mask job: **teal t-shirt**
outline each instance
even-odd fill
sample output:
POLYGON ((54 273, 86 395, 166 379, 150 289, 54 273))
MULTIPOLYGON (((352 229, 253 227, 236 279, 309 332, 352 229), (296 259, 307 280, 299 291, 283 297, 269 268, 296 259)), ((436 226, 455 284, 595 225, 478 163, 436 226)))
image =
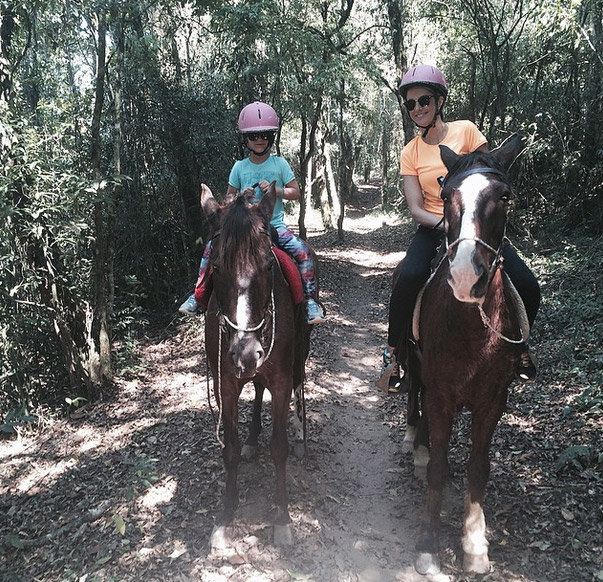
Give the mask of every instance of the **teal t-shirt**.
MULTIPOLYGON (((270 155, 262 164, 256 164, 252 162, 247 158, 237 161, 231 170, 228 182, 230 186, 240 191, 248 187, 252 187, 260 181, 265 179, 269 182, 276 180, 276 188, 284 188, 285 185, 296 178, 288 162, 282 157, 270 155)), ((271 220, 271 224, 276 227, 285 227, 284 218, 284 206, 282 197, 277 196, 276 202, 271 220)), ((258 203, 262 196, 262 193, 259 187, 255 187, 255 195, 258 203)))

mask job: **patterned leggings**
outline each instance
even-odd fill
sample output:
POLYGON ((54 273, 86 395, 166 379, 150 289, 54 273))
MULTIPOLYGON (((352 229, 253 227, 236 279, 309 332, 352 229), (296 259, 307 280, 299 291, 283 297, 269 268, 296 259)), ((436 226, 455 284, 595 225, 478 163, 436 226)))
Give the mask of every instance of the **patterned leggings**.
MULTIPOLYGON (((300 238, 291 231, 285 227, 276 228, 278 235, 278 247, 289 254, 295 261, 301 276, 305 299, 314 298, 316 290, 315 272, 315 268, 312 254, 307 244, 300 238)), ((200 286, 204 279, 211 252, 212 244, 212 240, 209 240, 206 245, 201 259, 196 287, 200 286)))

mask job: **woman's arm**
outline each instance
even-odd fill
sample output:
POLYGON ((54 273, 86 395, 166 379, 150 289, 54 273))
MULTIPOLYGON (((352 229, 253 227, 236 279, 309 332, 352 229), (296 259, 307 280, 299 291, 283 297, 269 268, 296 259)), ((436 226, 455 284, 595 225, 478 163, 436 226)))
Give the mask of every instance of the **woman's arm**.
POLYGON ((409 210, 414 221, 423 226, 430 228, 436 228, 443 229, 443 224, 440 216, 430 213, 424 209, 424 204, 423 193, 417 176, 413 175, 403 175, 404 193, 409 210))

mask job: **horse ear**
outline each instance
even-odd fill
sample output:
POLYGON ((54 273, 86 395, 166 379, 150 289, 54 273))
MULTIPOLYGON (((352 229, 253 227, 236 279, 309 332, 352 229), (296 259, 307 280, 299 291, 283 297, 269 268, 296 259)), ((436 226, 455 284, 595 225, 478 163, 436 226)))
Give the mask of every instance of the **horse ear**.
POLYGON ((272 181, 268 188, 266 192, 263 196, 258 206, 260 212, 268 224, 270 222, 273 213, 276 200, 276 181, 272 181))
POLYGON ((203 211, 211 225, 214 224, 218 217, 218 213, 220 209, 220 205, 215 199, 210 189, 207 185, 203 184, 201 186, 201 204, 203 211))
POLYGON ((495 149, 491 152, 507 171, 515 159, 522 153, 524 146, 522 137, 518 135, 514 135, 514 136, 505 141, 502 145, 495 149))
POLYGON ((440 155, 443 162, 448 170, 451 171, 457 160, 461 157, 446 145, 440 145, 440 155))

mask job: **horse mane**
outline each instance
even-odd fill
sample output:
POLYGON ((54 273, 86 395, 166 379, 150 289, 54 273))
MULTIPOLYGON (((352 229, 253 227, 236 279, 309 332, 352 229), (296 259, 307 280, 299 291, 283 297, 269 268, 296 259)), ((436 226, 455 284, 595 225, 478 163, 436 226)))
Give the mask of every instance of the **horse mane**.
POLYGON ((262 217, 256 210, 254 205, 249 202, 247 196, 240 194, 225 205, 225 213, 217 239, 216 249, 217 253, 217 264, 226 270, 233 271, 237 265, 255 265, 258 261, 258 252, 261 248, 261 244, 265 235, 261 230, 264 225, 262 217))

